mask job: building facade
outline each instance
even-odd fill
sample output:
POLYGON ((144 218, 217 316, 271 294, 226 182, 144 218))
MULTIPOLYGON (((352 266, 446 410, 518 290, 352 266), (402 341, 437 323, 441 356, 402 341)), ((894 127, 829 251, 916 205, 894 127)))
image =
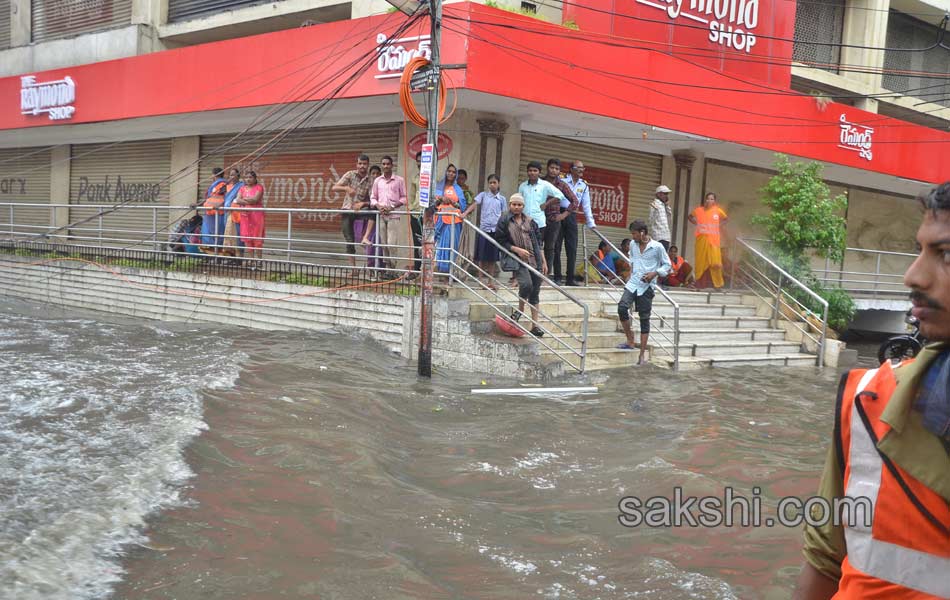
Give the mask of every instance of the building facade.
MULTIPOLYGON (((587 166, 597 224, 618 242, 630 220, 646 217, 655 186, 663 183, 674 189, 674 241, 691 253, 692 231, 685 217, 707 191, 716 191, 740 234, 756 236, 749 217, 763 211, 758 192, 770 175, 776 152, 822 163, 833 192, 847 194, 848 246, 911 252, 917 219, 913 196, 950 173, 941 145, 950 142, 950 52, 936 45, 942 14, 938 6, 917 1, 651 0, 565 2, 521 2, 520 13, 463 1, 446 6, 443 61, 454 65, 448 81, 454 112, 444 124, 440 157, 467 169, 476 192, 490 172, 499 173, 506 195, 516 190, 529 160, 583 160, 587 166)), ((267 3, 245 0, 14 0, 0 18, 0 202, 69 204, 55 210, 23 206, 15 221, 62 227, 97 213, 91 204, 187 205, 199 198, 213 167, 239 164, 257 169, 266 188, 266 204, 275 207, 337 208, 341 200, 329 187, 365 151, 375 163, 385 154, 397 157, 398 171, 411 177, 422 131, 404 121, 398 100, 398 77, 408 58, 428 53, 428 29, 422 21, 390 40, 406 18, 381 1, 289 0, 267 3)), ((126 210, 105 217, 107 230, 144 229, 156 218, 146 210, 126 210)), ((340 229, 334 216, 295 221, 294 235, 332 236, 340 229)), ((288 226, 276 217, 268 225, 272 236, 288 226)))

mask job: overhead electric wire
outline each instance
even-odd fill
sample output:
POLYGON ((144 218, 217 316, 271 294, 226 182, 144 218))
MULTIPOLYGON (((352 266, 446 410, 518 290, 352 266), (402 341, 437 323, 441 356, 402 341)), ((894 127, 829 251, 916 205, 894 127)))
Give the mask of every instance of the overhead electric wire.
MULTIPOLYGON (((242 162, 253 156, 258 156, 267 151, 286 136, 289 132, 299 127, 325 107, 335 96, 354 82, 377 58, 376 46, 371 50, 367 51, 321 82, 313 85, 301 96, 301 100, 296 103, 272 106, 265 113, 274 109, 294 109, 314 92, 337 79, 356 64, 366 61, 358 70, 345 79, 326 97, 317 101, 315 106, 309 107, 300 118, 266 142, 237 161, 242 162)), ((175 173, 159 181, 159 185, 167 184, 176 180, 188 172, 206 158, 228 148, 241 136, 246 134, 252 126, 248 126, 241 132, 236 134, 216 148, 199 157, 175 173)), ((89 217, 46 232, 29 236, 43 238, 51 236, 65 229, 73 228, 97 217, 117 211, 131 202, 130 200, 115 205, 89 217)), ((401 35, 418 20, 418 16, 406 20, 400 27, 383 42, 384 46, 401 35)), ((354 48, 365 41, 357 42, 354 48)), ((82 204, 77 204, 75 208, 81 208, 82 204)))
MULTIPOLYGON (((212 110, 226 103, 249 94, 262 88, 287 78, 309 68, 316 69, 323 61, 315 63, 308 63, 293 71, 279 75, 270 80, 266 80, 251 88, 243 89, 238 93, 222 99, 206 107, 205 110, 212 110)), ((320 47, 288 60, 287 64, 297 61, 304 57, 308 57, 332 47, 338 47, 341 41, 350 36, 363 34, 367 30, 371 31, 378 30, 382 24, 375 24, 356 33, 352 30, 345 36, 332 44, 320 47)), ((66 162, 105 150, 115 145, 131 141, 145 139, 140 136, 132 138, 114 141, 80 154, 57 161, 51 161, 50 165, 60 164, 66 162)), ((59 147, 75 145, 71 143, 49 145, 26 154, 0 161, 0 164, 16 161, 29 156, 59 147)), ((176 106, 180 106, 205 96, 212 95, 221 96, 221 91, 215 87, 206 91, 201 92, 179 102, 168 110, 174 110, 176 106)), ((180 113, 174 120, 184 120, 194 113, 180 113)), ((279 102, 264 109, 263 114, 280 107, 279 102)), ((21 171, 16 174, 21 174, 43 169, 47 166, 43 166, 21 171)), ((270 67, 248 76, 252 77, 272 71, 270 67)), ((160 135, 167 132, 156 130, 143 132, 144 133, 154 133, 160 135)), ((324 58, 334 58, 333 53, 324 58)), ((305 78, 295 88, 303 83, 307 83, 305 78)), ((285 94, 282 100, 286 98, 290 94, 285 94)))
MULTIPOLYGON (((848 48, 879 51, 910 52, 923 52, 940 47, 944 38, 945 26, 948 18, 945 14, 937 39, 933 45, 923 48, 916 48, 912 49, 906 48, 881 47, 829 42, 820 42, 800 40, 778 36, 773 36, 755 33, 756 39, 765 39, 816 46, 824 46, 840 48, 848 48)), ((550 1, 588 11, 643 22, 696 30, 708 32, 708 27, 669 20, 654 19, 622 13, 614 11, 586 6, 569 0, 550 0, 550 1)), ((537 4, 549 6, 545 0, 534 0, 537 4)))
MULTIPOLYGON (((571 86, 579 87, 608 98, 647 110, 675 115, 703 121, 715 121, 729 124, 759 126, 798 127, 814 127, 837 128, 839 124, 817 119, 770 113, 762 113, 692 97, 679 96, 670 92, 660 90, 640 82, 653 80, 628 76, 624 74, 601 70, 557 57, 531 51, 507 38, 502 42, 493 41, 469 31, 467 34, 473 39, 479 40, 498 48, 513 58, 520 60, 532 68, 538 69, 551 75, 560 76, 514 53, 515 51, 543 61, 554 62, 594 72, 608 79, 639 87, 654 93, 720 109, 726 109, 737 113, 773 119, 780 119, 795 122, 789 123, 780 122, 744 121, 733 119, 714 119, 707 116, 673 111, 654 105, 639 104, 624 97, 613 96, 601 89, 597 89, 572 81, 571 86), (625 80, 635 78, 635 82, 625 80)), ((447 23, 444 27, 455 32, 463 32, 447 23)), ((909 123, 892 125, 891 127, 916 126, 909 123)), ((793 94, 797 97, 808 97, 802 94, 793 94)))

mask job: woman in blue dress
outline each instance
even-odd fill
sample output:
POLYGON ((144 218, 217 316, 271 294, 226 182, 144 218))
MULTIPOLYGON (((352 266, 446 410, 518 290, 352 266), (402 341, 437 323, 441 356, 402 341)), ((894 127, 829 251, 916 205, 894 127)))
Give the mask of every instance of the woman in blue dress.
POLYGON ((462 212, 466 210, 467 206, 463 189, 456 182, 457 169, 454 164, 449 164, 446 170, 444 179, 437 184, 435 194, 436 207, 435 226, 436 250, 436 271, 448 274, 453 259, 452 255, 458 248, 462 230, 462 212))

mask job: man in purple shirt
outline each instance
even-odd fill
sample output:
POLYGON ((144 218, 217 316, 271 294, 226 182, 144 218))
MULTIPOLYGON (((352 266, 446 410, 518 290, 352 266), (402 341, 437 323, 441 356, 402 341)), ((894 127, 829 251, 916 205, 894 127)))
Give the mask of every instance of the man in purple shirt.
MULTIPOLYGON (((407 189, 404 179, 393 172, 394 162, 390 156, 383 156, 381 163, 382 176, 378 177, 373 183, 370 201, 371 207, 379 211, 380 217, 377 222, 378 236, 385 258, 384 262, 387 268, 392 269, 397 267, 395 259, 403 253, 400 247, 408 229, 406 211, 407 199, 407 189)), ((395 274, 391 274, 395 279, 395 274)))
POLYGON ((556 243, 560 234, 561 222, 568 216, 576 212, 579 204, 573 190, 560 176, 561 161, 553 157, 547 163, 547 174, 543 179, 551 184, 561 192, 567 201, 566 211, 562 212, 560 199, 555 197, 549 197, 543 207, 546 219, 546 226, 543 233, 543 250, 547 264, 553 266, 556 253, 556 243))

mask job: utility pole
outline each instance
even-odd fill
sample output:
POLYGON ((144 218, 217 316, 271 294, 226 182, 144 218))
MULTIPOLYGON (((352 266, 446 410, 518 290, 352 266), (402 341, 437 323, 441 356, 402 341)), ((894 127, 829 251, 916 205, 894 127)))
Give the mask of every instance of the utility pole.
POLYGON ((438 160, 439 99, 441 74, 440 48, 441 38, 442 0, 428 0, 431 24, 430 55, 431 67, 427 95, 427 147, 431 149, 431 164, 428 194, 428 205, 425 210, 423 220, 421 295, 418 359, 418 375, 430 378, 432 373, 432 355, 433 289, 435 246, 435 213, 436 167, 438 160))

